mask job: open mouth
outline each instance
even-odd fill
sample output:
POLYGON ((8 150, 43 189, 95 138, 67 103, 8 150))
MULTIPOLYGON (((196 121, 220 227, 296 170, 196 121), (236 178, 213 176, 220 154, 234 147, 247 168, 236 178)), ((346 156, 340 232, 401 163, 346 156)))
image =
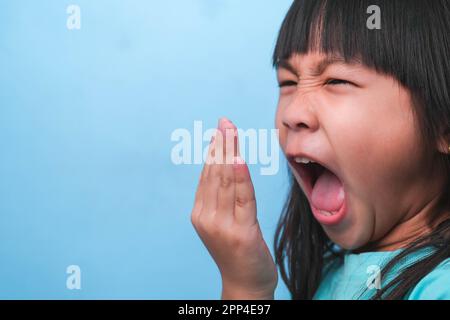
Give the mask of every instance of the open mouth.
POLYGON ((300 163, 290 159, 290 163, 302 181, 304 186, 304 190, 310 203, 312 210, 319 222, 326 224, 334 224, 340 221, 345 212, 345 194, 342 181, 335 173, 328 168, 316 162, 300 163))
POLYGON ((307 171, 310 178, 310 183, 312 188, 313 188, 318 179, 325 170, 327 170, 326 168, 321 165, 317 163, 311 163, 307 164, 300 164, 298 165, 303 166, 305 171, 307 171))

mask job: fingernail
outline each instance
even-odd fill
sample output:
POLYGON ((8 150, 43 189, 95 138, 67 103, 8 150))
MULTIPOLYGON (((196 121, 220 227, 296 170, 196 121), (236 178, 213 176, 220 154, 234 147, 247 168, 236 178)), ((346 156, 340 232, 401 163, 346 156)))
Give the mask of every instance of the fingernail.
POLYGON ((220 127, 226 123, 227 121, 226 117, 222 117, 219 119, 218 126, 220 127))

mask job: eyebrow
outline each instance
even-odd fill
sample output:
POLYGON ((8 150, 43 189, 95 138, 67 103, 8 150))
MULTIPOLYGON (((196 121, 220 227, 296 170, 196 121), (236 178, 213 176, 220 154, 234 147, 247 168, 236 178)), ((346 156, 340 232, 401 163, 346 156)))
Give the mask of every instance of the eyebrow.
MULTIPOLYGON (((343 57, 339 56, 328 56, 321 60, 313 67, 311 71, 311 75, 318 76, 322 74, 330 65, 337 64, 361 64, 360 59, 352 58, 346 61, 343 57)), ((293 66, 287 59, 283 59, 278 62, 278 68, 282 68, 287 70, 293 73, 298 76, 298 72, 293 66)))

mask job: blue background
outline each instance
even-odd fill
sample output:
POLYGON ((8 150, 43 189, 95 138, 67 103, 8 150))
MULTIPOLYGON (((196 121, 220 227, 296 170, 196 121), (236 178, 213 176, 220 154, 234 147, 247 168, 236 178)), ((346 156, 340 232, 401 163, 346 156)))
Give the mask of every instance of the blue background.
MULTIPOLYGON (((76 0, 72 1, 0 0, 0 298, 79 299, 220 299, 220 273, 191 225, 190 214, 201 165, 174 166, 170 157, 174 143, 169 138, 176 128, 186 128, 192 132, 194 120, 202 120, 204 128, 214 128, 220 116, 227 116, 241 128, 273 128, 277 97, 276 75, 271 66, 271 57, 278 30, 292 0, 187 0, 165 1, 127 0, 76 0), (66 8, 70 3, 81 7, 81 30, 68 30, 66 8), (81 290, 68 290, 66 268, 73 263, 81 268, 81 290)), ((259 164, 251 166, 258 204, 258 213, 263 232, 270 248, 288 185, 284 159, 280 158, 280 172, 274 176, 261 176, 259 164)), ((275 298, 288 299, 289 295, 280 278, 275 298)))

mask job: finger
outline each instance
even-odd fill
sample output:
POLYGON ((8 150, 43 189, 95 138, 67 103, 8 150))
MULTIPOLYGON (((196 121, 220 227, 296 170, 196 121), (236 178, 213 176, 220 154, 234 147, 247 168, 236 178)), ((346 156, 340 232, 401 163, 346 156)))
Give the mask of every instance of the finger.
POLYGON ((236 157, 233 165, 235 177, 235 205, 234 212, 235 218, 238 223, 248 225, 252 225, 257 222, 256 211, 257 211, 255 194, 248 167, 244 160, 240 157, 236 157))
POLYGON ((210 166, 210 160, 213 156, 214 152, 215 138, 213 135, 208 148, 208 154, 204 165, 201 173, 197 189, 195 195, 194 206, 191 215, 191 221, 195 224, 198 220, 198 218, 202 211, 204 195, 204 191, 207 187, 207 178, 210 166))
MULTIPOLYGON (((239 144, 238 131, 237 127, 233 124, 234 130, 234 135, 233 139, 234 147, 234 157, 240 157, 240 151, 239 144)), ((233 159, 234 161, 234 158, 233 159)))
POLYGON ((208 177, 211 166, 214 162, 215 151, 216 139, 216 134, 214 134, 211 138, 210 144, 209 146, 208 153, 206 158, 204 167, 203 174, 204 181, 206 181, 208 177))
POLYGON ((214 155, 215 140, 215 136, 212 136, 208 149, 207 158, 206 156, 205 163, 201 172, 200 177, 198 184, 195 200, 196 203, 200 201, 202 196, 202 194, 204 187, 207 182, 207 179, 211 165, 212 160, 214 155))
POLYGON ((225 141, 225 155, 226 163, 229 164, 233 164, 234 158, 238 155, 237 148, 237 129, 233 123, 228 120, 224 122, 223 127, 224 133, 226 138, 225 141))
POLYGON ((216 135, 214 141, 214 149, 213 151, 214 155, 211 161, 210 167, 208 172, 207 183, 205 189, 205 196, 203 200, 204 204, 204 208, 205 212, 210 213, 215 213, 217 206, 217 196, 218 190, 220 183, 221 165, 223 162, 223 155, 224 141, 222 131, 220 130, 222 123, 222 118, 219 122, 219 130, 216 131, 216 135))
POLYGON ((222 167, 220 175, 220 181, 218 194, 217 211, 217 217, 222 219, 231 221, 233 218, 235 194, 235 183, 233 165, 233 161, 235 153, 235 134, 236 136, 235 126, 229 121, 222 122, 222 128, 225 133, 225 154, 224 156, 226 160, 222 167))

